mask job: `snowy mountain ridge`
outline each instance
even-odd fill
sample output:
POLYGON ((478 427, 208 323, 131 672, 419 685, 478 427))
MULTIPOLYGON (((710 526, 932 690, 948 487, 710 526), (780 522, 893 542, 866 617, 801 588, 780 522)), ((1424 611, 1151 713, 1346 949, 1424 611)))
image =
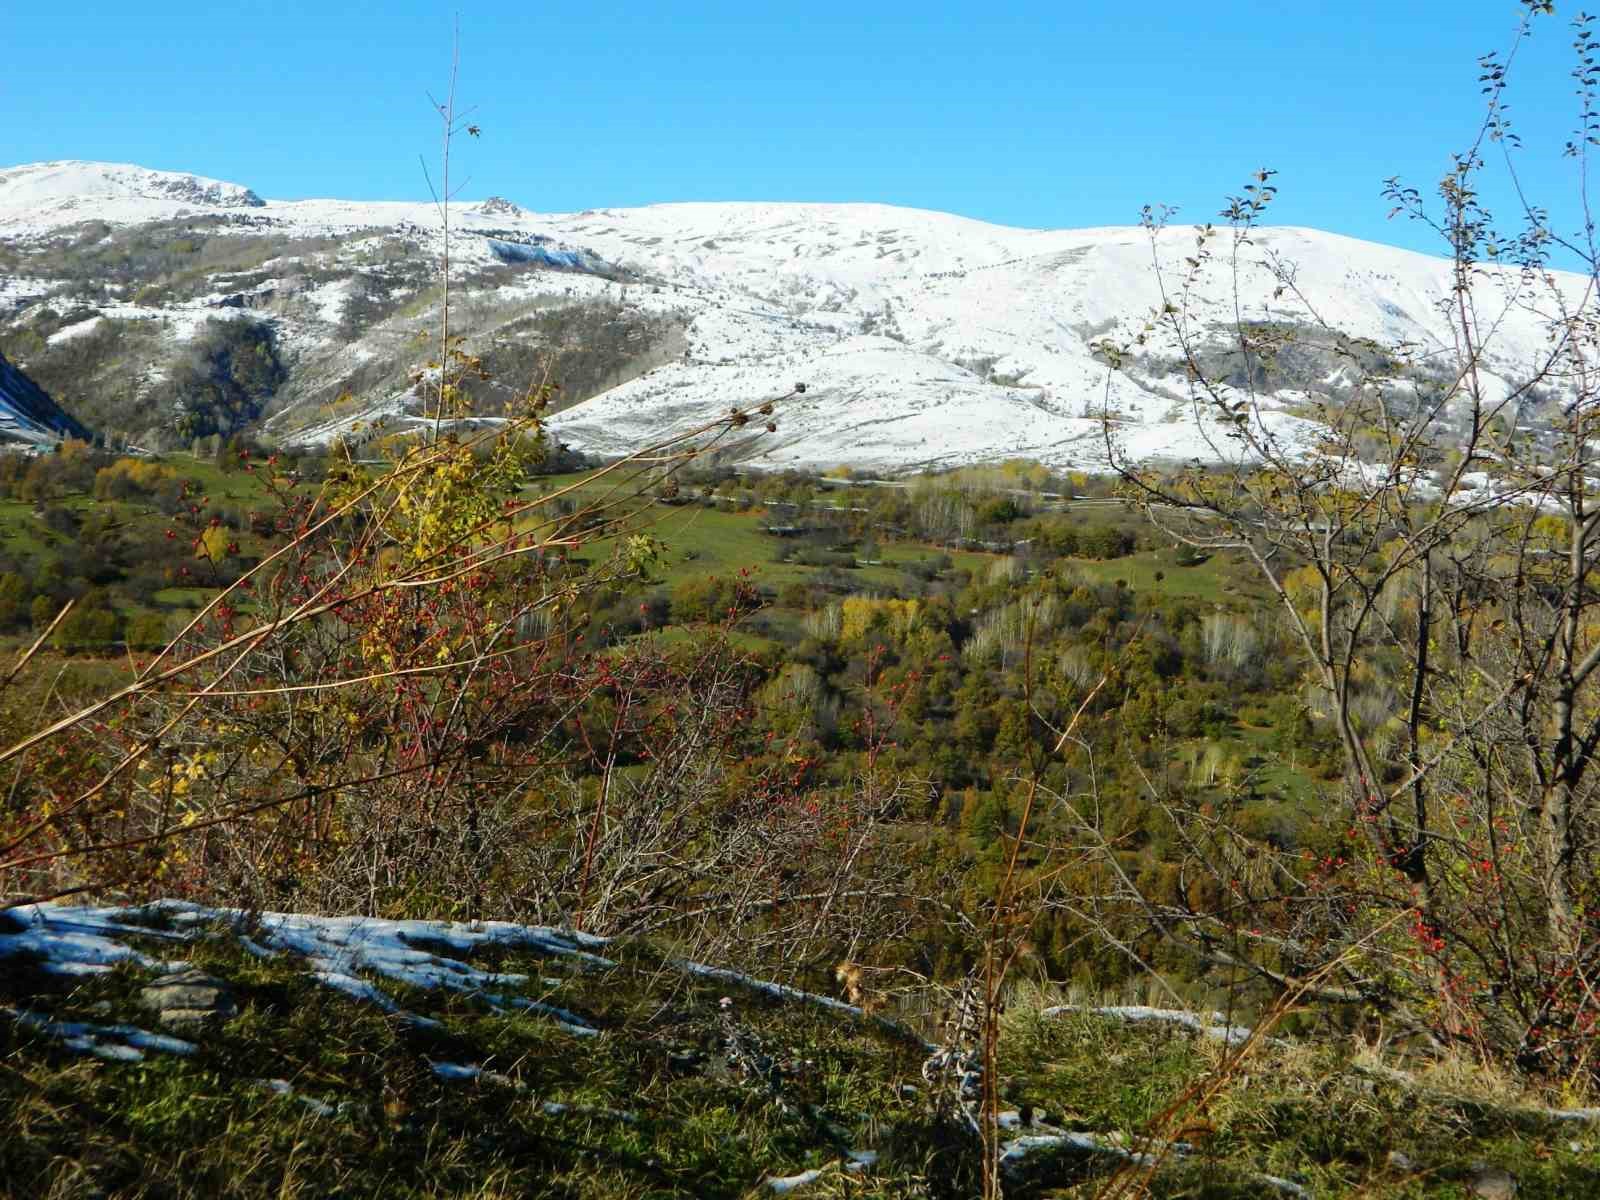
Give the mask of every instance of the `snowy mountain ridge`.
POLYGON ((31 210, 36 214, 71 212, 76 207, 108 202, 132 205, 141 202, 230 208, 263 206, 263 202, 253 191, 239 185, 183 173, 159 171, 130 164, 109 164, 67 160, 0 169, 0 203, 10 210, 31 210))
MULTIPOLYGON (((499 197, 453 209, 451 255, 457 278, 457 325, 490 353, 509 393, 547 356, 572 405, 553 420, 561 440, 598 453, 618 453, 808 383, 773 433, 738 451, 757 467, 852 465, 890 472, 1022 456, 1069 468, 1104 464, 1101 412, 1109 409, 1126 452, 1137 457, 1214 459, 1229 452, 1219 430, 1193 414, 1171 348, 1154 339, 1132 371, 1109 375, 1095 345, 1133 330, 1161 300, 1154 261, 1175 278, 1195 247, 1192 228, 1168 228, 1153 240, 1143 229, 1030 230, 879 204, 687 203, 542 215, 499 197)), ((243 411, 268 434, 289 443, 346 437, 380 413, 402 428, 418 408, 403 381, 437 301, 432 289, 442 238, 432 203, 262 199, 241 185, 117 164, 51 163, 0 169, 0 251, 10 252, 11 278, 0 275, 0 347, 46 374, 108 346, 139 359, 123 427, 145 438, 222 426, 165 392, 176 359, 227 320, 268 325, 288 382, 243 411), (110 266, 94 276, 75 261, 110 266)), ((1259 229, 1243 253, 1240 300, 1247 319, 1298 324, 1311 318, 1292 293, 1278 294, 1274 261, 1294 263, 1296 284, 1326 322, 1350 335, 1448 356, 1454 335, 1440 308, 1451 287, 1448 261, 1306 228, 1259 229)), ((1522 285, 1510 274, 1485 278, 1476 297, 1497 322, 1490 386, 1515 386, 1546 342, 1540 313, 1510 300, 1522 285)), ((1203 275, 1189 300, 1198 327, 1220 346, 1235 314, 1231 282, 1222 268, 1203 275)), ((1309 444, 1318 428, 1306 415, 1311 390, 1282 391, 1266 419, 1283 436, 1309 444)))

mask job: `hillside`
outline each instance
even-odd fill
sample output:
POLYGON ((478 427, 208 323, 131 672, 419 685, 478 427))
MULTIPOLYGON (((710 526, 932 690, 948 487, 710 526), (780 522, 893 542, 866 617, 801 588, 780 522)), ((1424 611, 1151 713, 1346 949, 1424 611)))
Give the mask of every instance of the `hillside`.
MULTIPOLYGON (((912 1006, 892 1020, 833 998, 681 959, 660 947, 532 926, 245 914, 165 902, 127 910, 44 906, 0 914, 0 1177, 6 1194, 627 1196, 962 1196, 973 1188, 976 1148, 932 1082, 938 1024, 912 1006)), ((1599 1111, 1552 1108, 1479 1072, 1407 1074, 1370 1049, 1353 1058, 1275 1036, 1253 1039, 1224 1015, 1056 1002, 1036 992, 1019 994, 1002 1042, 1002 1162, 1012 1197, 1094 1195, 1121 1185, 1155 1197, 1570 1196, 1593 1194, 1599 1111)))
MULTIPOLYGON (((450 254, 458 277, 454 320, 498 381, 482 411, 492 416, 547 370, 562 386, 561 440, 595 453, 616 454, 807 382, 807 395, 787 410, 779 429, 729 451, 759 467, 851 465, 894 472, 1024 456, 1061 468, 1104 465, 1103 412, 1129 455, 1149 459, 1227 458, 1232 444, 1192 410, 1172 347, 1152 337, 1128 372, 1109 378, 1095 347, 1104 338, 1130 335, 1161 297, 1148 234, 1141 229, 1037 230, 1002 227, 947 214, 866 204, 698 203, 540 215, 498 198, 456 206, 450 254)), ((418 333, 436 320, 437 214, 430 204, 261 199, 242 185, 99 163, 47 163, 0 169, 0 347, 86 421, 151 445, 183 445, 196 436, 256 429, 288 446, 370 436, 374 417, 401 429, 420 407, 408 384, 418 333), (272 369, 239 378, 240 343, 272 369)), ((1418 383, 1453 340, 1440 304, 1451 284, 1448 261, 1309 229, 1264 229, 1241 251, 1243 314, 1248 321, 1303 325, 1311 310, 1279 285, 1276 263, 1288 263, 1319 317, 1348 335, 1411 348, 1418 383)), ((1515 383, 1545 337, 1512 272, 1485 271, 1476 297, 1498 331, 1486 378, 1490 393, 1515 383)), ((1266 384, 1265 421, 1289 442, 1315 438, 1314 403, 1349 383, 1338 362, 1307 361, 1266 384)), ((1217 338, 1235 313, 1225 263, 1199 278, 1188 298, 1201 338, 1217 338)), ((1195 241, 1189 228, 1169 228, 1154 247, 1169 278, 1181 274, 1195 241)))
POLYGON ((69 414, 63 411, 35 382, 0 355, 0 444, 32 446, 48 446, 66 437, 85 438, 90 432, 69 414))

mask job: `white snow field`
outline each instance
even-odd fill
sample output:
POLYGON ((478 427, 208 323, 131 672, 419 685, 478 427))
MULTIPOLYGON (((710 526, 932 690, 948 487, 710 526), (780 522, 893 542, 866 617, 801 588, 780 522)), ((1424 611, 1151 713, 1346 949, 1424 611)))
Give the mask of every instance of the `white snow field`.
MULTIPOLYGON (((1177 281, 1196 245, 1192 227, 1170 227, 1155 239, 1138 227, 1064 230, 1010 228, 947 214, 873 204, 691 203, 542 215, 498 199, 455 206, 450 255, 461 272, 514 262, 522 272, 501 293, 620 303, 626 310, 674 318, 686 332, 684 354, 557 416, 554 429, 562 441, 601 454, 619 454, 807 383, 808 392, 742 454, 756 467, 851 465, 890 472, 1026 456, 1059 467, 1103 467, 1106 457, 1101 417, 1108 410, 1124 453, 1135 459, 1226 460, 1238 445, 1194 411, 1166 340, 1153 337, 1132 373, 1112 375, 1094 349, 1102 339, 1128 337, 1163 299, 1155 264, 1177 281)), ((93 220, 114 227, 208 215, 228 218, 221 230, 346 239, 347 248, 404 239, 436 254, 443 242, 432 203, 261 199, 241 185, 127 165, 59 161, 0 169, 0 240, 31 245, 93 220)), ((1451 290, 1447 260, 1304 228, 1259 229, 1241 252, 1239 310, 1248 320, 1321 321, 1346 333, 1447 360, 1455 341, 1442 307, 1451 290), (1277 263, 1292 264, 1297 289, 1315 308, 1277 287, 1277 263)), ((1479 324, 1494 331, 1485 386, 1505 389, 1521 380, 1544 349, 1547 310, 1514 271, 1484 268, 1474 294, 1479 324)), ((344 294, 336 282, 307 297, 302 315, 281 321, 280 337, 295 353, 338 347, 359 360, 373 348, 335 332, 344 294)), ((1220 260, 1202 275, 1186 301, 1203 341, 1221 342, 1236 313, 1225 230, 1213 244, 1220 260)), ((1269 426, 1287 445, 1309 447, 1316 433, 1299 392, 1267 400, 1269 426)), ((364 413, 317 425, 302 440, 329 440, 364 413)), ((1571 301, 1580 295, 1583 279, 1551 277, 1571 301)), ((369 397, 375 412, 395 408, 393 395, 369 397)))

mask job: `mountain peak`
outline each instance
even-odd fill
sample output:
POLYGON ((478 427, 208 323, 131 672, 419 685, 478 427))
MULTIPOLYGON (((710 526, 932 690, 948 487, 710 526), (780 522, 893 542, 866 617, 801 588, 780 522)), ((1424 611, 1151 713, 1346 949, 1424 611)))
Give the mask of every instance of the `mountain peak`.
POLYGON ((265 202, 248 187, 184 172, 161 171, 136 165, 75 160, 63 160, 0 168, 0 210, 18 210, 75 206, 85 201, 140 201, 217 208, 257 208, 265 202))
POLYGON ((515 218, 521 218, 524 214, 524 210, 515 203, 500 196, 492 196, 474 206, 476 211, 487 216, 503 216, 515 218))

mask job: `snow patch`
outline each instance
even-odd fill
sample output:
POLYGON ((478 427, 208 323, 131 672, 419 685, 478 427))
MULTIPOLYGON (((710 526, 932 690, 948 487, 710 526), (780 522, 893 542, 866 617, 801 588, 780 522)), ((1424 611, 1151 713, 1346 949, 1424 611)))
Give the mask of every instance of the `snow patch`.
POLYGON ((1111 1018, 1131 1023, 1150 1023, 1176 1025, 1189 1029, 1209 1039, 1221 1041, 1228 1045, 1240 1045, 1252 1036, 1254 1030, 1228 1023, 1224 1013, 1197 1014, 1179 1010, 1160 1009, 1146 1006, 1106 1006, 1058 1005, 1042 1009, 1039 1016, 1047 1018, 1069 1013, 1080 1013, 1111 1018))
POLYGON ((150 1032, 128 1024, 102 1025, 82 1022, 56 1021, 28 1010, 0 1008, 0 1015, 5 1015, 22 1027, 61 1041, 66 1048, 112 1061, 134 1062, 143 1060, 145 1050, 189 1057, 197 1047, 192 1043, 172 1036, 150 1032))
POLYGON ((65 327, 50 335, 46 342, 51 345, 57 345, 83 336, 92 333, 105 324, 105 318, 99 315, 92 317, 65 327))
POLYGON ((250 926, 241 911, 167 902, 138 909, 97 908, 44 904, 9 910, 23 928, 0 936, 0 958, 20 954, 38 959, 43 969, 60 973, 103 972, 124 961, 155 970, 174 971, 189 964, 161 962, 122 943, 119 938, 133 935, 183 942, 194 939, 205 926, 222 923, 234 926, 257 957, 291 954, 304 960, 312 977, 322 984, 420 1027, 439 1027, 439 1022, 408 1012, 364 972, 382 980, 426 990, 445 989, 473 996, 492 1008, 511 1008, 548 1018, 573 1036, 594 1037, 599 1031, 583 1017, 564 1008, 498 990, 527 983, 526 975, 481 970, 450 954, 467 956, 489 947, 517 948, 587 966, 610 967, 615 963, 591 951, 606 944, 592 935, 502 922, 471 924, 430 921, 391 921, 357 917, 325 917, 264 912, 250 926), (129 920, 158 918, 178 927, 172 930, 152 929, 129 920))

